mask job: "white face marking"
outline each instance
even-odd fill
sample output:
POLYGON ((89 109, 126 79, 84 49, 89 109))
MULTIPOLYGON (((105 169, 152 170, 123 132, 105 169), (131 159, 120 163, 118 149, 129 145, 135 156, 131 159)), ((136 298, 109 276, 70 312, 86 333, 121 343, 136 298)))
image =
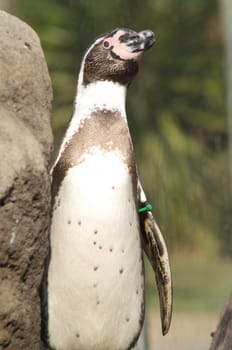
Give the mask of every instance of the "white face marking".
POLYGON ((85 60, 90 51, 94 48, 93 47, 102 41, 104 37, 101 37, 99 38, 93 42, 93 43, 86 52, 82 60, 82 61, 79 74, 78 81, 78 85, 77 90, 78 90, 82 87, 83 83, 84 70, 84 66, 85 60))

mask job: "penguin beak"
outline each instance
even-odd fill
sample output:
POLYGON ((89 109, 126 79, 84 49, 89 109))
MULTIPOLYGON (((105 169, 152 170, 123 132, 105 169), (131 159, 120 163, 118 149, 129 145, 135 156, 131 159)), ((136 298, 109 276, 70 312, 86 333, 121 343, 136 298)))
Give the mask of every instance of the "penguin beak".
POLYGON ((150 30, 145 30, 137 33, 135 32, 129 32, 124 35, 120 37, 120 41, 126 45, 127 50, 133 53, 144 51, 148 49, 153 45, 155 41, 155 37, 154 33, 150 30))

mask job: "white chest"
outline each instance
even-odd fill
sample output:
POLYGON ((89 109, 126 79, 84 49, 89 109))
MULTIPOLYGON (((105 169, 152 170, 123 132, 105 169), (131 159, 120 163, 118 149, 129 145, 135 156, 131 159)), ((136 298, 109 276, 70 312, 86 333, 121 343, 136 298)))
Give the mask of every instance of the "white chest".
POLYGON ((144 281, 138 217, 130 174, 119 152, 103 152, 98 149, 93 149, 91 153, 84 155, 81 163, 70 169, 64 179, 56 201, 51 230, 51 258, 48 276, 48 303, 49 325, 48 329, 51 343, 57 350, 122 350, 127 348, 133 339, 140 331, 142 318, 144 281))

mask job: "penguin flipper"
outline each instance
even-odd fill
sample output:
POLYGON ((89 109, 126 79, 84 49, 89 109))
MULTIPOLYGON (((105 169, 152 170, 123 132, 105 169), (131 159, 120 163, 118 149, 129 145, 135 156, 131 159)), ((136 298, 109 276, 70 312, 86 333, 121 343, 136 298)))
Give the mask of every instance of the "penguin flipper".
POLYGON ((160 312, 162 327, 162 331, 163 335, 167 334, 171 323, 172 313, 173 296, 172 289, 172 281, 171 272, 168 253, 165 241, 161 232, 150 210, 141 211, 142 208, 146 208, 148 204, 146 197, 140 183, 139 184, 139 195, 138 202, 140 225, 143 248, 150 262, 155 273, 156 282, 158 290, 159 296, 160 308, 160 312))

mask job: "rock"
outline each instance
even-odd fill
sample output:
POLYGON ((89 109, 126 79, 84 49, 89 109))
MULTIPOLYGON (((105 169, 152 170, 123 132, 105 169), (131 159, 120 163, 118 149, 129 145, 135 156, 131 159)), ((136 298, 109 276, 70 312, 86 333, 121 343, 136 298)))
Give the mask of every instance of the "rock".
POLYGON ((36 350, 40 348, 40 301, 38 291, 43 269, 43 265, 48 249, 48 238, 50 210, 50 181, 48 171, 48 166, 52 143, 52 134, 50 124, 50 115, 52 95, 52 89, 47 67, 37 34, 26 24, 17 18, 0 10, 0 156, 0 290, 0 348, 12 350, 36 350))
POLYGON ((216 331, 213 335, 213 338, 210 350, 231 350, 232 348, 232 296, 231 296, 226 306, 216 331))

